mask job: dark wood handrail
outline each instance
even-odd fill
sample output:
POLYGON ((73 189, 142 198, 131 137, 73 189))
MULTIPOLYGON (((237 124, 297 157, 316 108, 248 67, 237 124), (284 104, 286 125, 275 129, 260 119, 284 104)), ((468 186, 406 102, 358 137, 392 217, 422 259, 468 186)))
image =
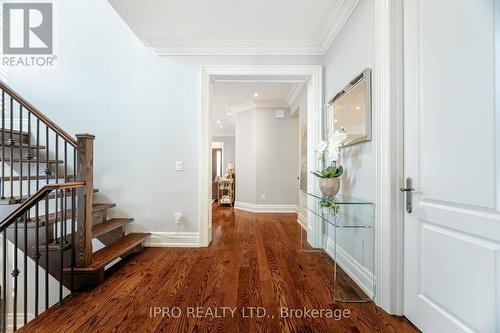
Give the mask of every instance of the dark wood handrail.
POLYGON ((12 97, 20 104, 31 113, 33 114, 56 133, 74 147, 77 148, 77 140, 72 136, 65 131, 50 119, 42 113, 35 107, 2 81, 0 79, 0 88, 7 93, 12 97))
POLYGON ((40 190, 30 197, 17 208, 12 212, 5 218, 3 220, 0 225, 0 232, 4 231, 8 227, 13 224, 16 220, 22 216, 38 202, 42 200, 45 196, 45 195, 54 190, 66 190, 76 188, 81 188, 85 187, 85 181, 78 181, 76 182, 69 182, 57 184, 48 184, 41 188, 40 190))

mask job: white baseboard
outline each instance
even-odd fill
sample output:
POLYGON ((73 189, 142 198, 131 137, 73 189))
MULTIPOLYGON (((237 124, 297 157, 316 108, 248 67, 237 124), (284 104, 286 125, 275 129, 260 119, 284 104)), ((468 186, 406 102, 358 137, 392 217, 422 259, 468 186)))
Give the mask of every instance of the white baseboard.
MULTIPOLYGON (((337 249, 337 263, 356 283, 369 297, 373 297, 374 293, 374 288, 373 284, 374 278, 374 274, 364 267, 357 261, 339 246, 337 249)), ((327 240, 326 252, 330 257, 334 258, 334 241, 328 237, 327 240)))
POLYGON ((238 209, 247 211, 255 213, 297 213, 298 207, 295 205, 282 205, 260 204, 255 204, 240 202, 235 202, 235 208, 238 209))
POLYGON ((299 212, 298 215, 297 222, 303 229, 307 231, 308 229, 308 224, 307 217, 303 215, 299 212))
POLYGON ((151 236, 146 240, 144 246, 147 247, 200 247, 199 236, 199 232, 151 232, 151 236))

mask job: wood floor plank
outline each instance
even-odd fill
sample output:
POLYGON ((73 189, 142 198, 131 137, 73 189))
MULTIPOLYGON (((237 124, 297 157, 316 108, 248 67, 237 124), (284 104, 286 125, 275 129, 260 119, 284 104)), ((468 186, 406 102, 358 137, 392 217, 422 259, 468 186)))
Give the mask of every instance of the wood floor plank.
MULTIPOLYGON (((413 333, 419 331, 403 317, 393 317, 371 303, 362 304, 336 303, 333 298, 333 260, 325 254, 301 251, 300 238, 301 229, 294 214, 255 214, 213 206, 213 236, 211 245, 207 248, 149 248, 129 260, 103 283, 92 291, 81 293, 70 299, 63 306, 52 308, 22 328, 19 332, 173 332, 269 333, 290 332, 304 333, 369 332, 413 333), (280 318, 280 307, 291 309, 333 309, 350 311, 350 317, 338 320, 331 318, 280 318), (182 312, 178 318, 151 314, 155 308, 172 310, 176 307, 182 312), (200 307, 204 316, 188 315, 187 310, 200 307), (257 307, 265 308, 266 314, 261 318, 255 317, 257 307), (234 316, 228 309, 223 316, 223 307, 234 310, 234 316), (213 314, 218 308, 220 317, 213 314), (251 308, 254 316, 249 319, 251 308), (207 315, 210 308, 213 315, 207 315)), ((343 282, 347 287, 356 288, 347 276, 343 276, 343 282)))

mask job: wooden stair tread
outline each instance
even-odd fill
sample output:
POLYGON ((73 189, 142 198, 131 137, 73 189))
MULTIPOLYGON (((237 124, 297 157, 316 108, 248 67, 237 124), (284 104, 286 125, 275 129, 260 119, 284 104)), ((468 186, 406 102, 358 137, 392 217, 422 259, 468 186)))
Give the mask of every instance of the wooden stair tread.
MULTIPOLYGON (((22 202, 26 201, 29 197, 27 196, 23 196, 22 199, 18 198, 19 197, 12 198, 0 199, 0 206, 3 205, 12 205, 19 204, 22 202)), ((48 195, 48 196, 50 200, 55 198, 55 194, 53 191, 52 193, 48 195)), ((67 194, 71 195, 72 191, 69 189, 70 190, 66 190, 66 194, 67 194)), ((93 189, 93 193, 98 193, 98 189, 93 189)), ((44 199, 42 199, 43 203, 44 199)), ((39 187, 43 187, 43 184, 42 186, 39 187)), ((44 179, 39 179, 42 180, 44 179)))
POLYGON ((104 268, 108 264, 130 251, 135 247, 143 242, 147 238, 152 234, 149 233, 132 233, 114 242, 100 250, 96 251, 93 255, 92 260, 92 264, 86 267, 79 267, 74 269, 75 272, 91 272, 96 271, 104 268))
POLYGON ((92 213, 96 213, 109 209, 116 207, 116 204, 114 203, 94 203, 93 206, 92 213))
POLYGON ((135 219, 131 218, 114 218, 106 221, 102 223, 97 224, 93 226, 93 238, 95 238, 121 227, 133 221, 135 219))

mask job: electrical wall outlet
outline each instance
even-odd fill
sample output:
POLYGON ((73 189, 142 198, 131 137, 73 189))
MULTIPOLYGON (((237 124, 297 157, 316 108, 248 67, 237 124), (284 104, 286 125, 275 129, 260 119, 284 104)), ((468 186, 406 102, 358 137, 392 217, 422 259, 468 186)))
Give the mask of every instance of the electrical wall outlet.
POLYGON ((183 218, 184 220, 182 213, 178 212, 174 214, 174 219, 176 224, 180 224, 183 223, 183 218))
POLYGON ((176 171, 183 171, 183 162, 181 161, 176 161, 176 171))
POLYGON ((260 199, 262 200, 260 201, 265 201, 266 199, 266 195, 265 194, 261 194, 260 199))

